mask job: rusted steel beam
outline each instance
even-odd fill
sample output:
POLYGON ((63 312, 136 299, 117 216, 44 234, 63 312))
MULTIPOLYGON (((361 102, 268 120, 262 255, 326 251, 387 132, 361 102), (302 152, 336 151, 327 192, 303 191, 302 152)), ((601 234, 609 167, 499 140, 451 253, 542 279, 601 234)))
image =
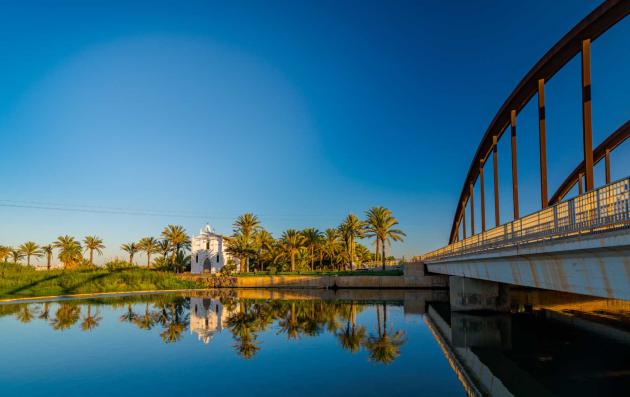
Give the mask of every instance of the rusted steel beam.
POLYGON ((462 205, 463 209, 464 209, 462 212, 462 223, 463 221, 462 236, 464 240, 466 237, 466 213, 465 209, 466 205, 465 201, 462 205))
MULTIPOLYGON (((604 140, 593 152, 594 165, 606 157, 606 150, 613 151, 627 139, 630 138, 630 119, 604 140)), ((584 171, 584 162, 582 161, 560 185, 556 191, 551 197, 549 201, 549 205, 552 205, 562 201, 569 192, 578 182, 579 176, 584 171)))
POLYGON ((519 211, 518 188, 517 156, 516 128, 516 111, 512 110, 510 115, 511 133, 511 143, 512 165, 512 180, 513 202, 513 208, 514 220, 519 219, 519 211))
POLYGON ((470 187, 470 208, 471 216, 470 220, 471 224, 471 236, 475 234, 475 228, 474 207, 474 186, 471 182, 470 187))
POLYGON ((538 79, 538 107, 539 129, 539 148, 540 170, 540 181, 541 205, 542 209, 546 208, 548 204, 547 177, 546 142, 546 124, 544 90, 544 86, 545 82, 544 79, 538 79))
POLYGON ((607 148, 605 152, 605 183, 607 184, 611 183, 610 161, 610 149, 607 148))
POLYGON ((485 202, 484 173, 483 166, 484 164, 482 159, 480 162, 480 169, 479 173, 480 179, 480 206, 481 220, 481 224, 482 232, 486 232, 485 217, 485 202))
POLYGON ((592 118, 591 95, 591 68, 590 55, 591 39, 586 39, 582 41, 581 60, 582 58, 582 108, 583 130, 583 145, 585 169, 585 178, 586 190, 589 191, 594 188, 593 165, 592 140, 592 118))
MULTIPOLYGON (((624 0, 608 0, 603 3, 581 21, 548 51, 529 71, 506 100, 493 119, 485 132, 474 156, 463 184, 458 202, 462 202, 467 197, 469 183, 476 181, 479 170, 478 165, 480 160, 486 157, 492 149, 493 136, 500 137, 509 124, 511 110, 520 111, 537 92, 538 80, 543 79, 549 81, 570 60, 582 50, 582 40, 587 39, 594 41, 602 34, 630 13, 630 1, 624 0)), ((450 241, 452 241, 456 232, 456 224, 461 215, 462 208, 457 206, 453 219, 450 241)))
POLYGON ((496 135, 493 139, 493 162, 494 184, 494 196, 495 218, 495 225, 498 226, 500 225, 499 198, 498 179, 498 161, 497 144, 498 140, 496 135))

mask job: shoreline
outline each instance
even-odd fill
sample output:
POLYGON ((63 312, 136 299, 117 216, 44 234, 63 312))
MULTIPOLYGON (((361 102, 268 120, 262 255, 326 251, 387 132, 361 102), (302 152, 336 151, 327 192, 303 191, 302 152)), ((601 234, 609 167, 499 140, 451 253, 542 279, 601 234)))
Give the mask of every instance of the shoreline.
POLYGON ((196 289, 184 289, 162 290, 129 291, 119 292, 100 292, 76 294, 53 295, 28 297, 4 298, 0 298, 0 305, 4 304, 23 303, 37 301, 35 302, 55 301, 81 299, 84 298, 107 297, 132 296, 139 295, 147 295, 167 293, 199 292, 210 290, 207 288, 198 288, 196 289))

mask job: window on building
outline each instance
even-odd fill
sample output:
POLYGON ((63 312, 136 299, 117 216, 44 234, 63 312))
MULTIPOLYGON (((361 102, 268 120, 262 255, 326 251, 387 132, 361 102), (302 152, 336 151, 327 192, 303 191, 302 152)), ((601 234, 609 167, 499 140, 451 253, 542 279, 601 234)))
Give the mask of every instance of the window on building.
POLYGON ((219 259, 219 255, 217 255, 216 260, 217 263, 219 263, 220 257, 219 259))
POLYGON ((196 254, 195 259, 196 264, 199 260, 198 255, 199 254, 196 254))
POLYGON ((209 241, 206 241, 206 249, 209 249, 209 241))

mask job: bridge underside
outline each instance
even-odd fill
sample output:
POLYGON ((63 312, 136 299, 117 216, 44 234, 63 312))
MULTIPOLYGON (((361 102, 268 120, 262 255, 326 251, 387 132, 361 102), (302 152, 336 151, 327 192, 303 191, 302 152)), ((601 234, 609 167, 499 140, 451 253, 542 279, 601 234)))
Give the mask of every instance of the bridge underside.
POLYGON ((539 243, 535 243, 493 251, 489 253, 465 255, 426 263, 429 272, 447 275, 509 284, 609 298, 630 300, 630 230, 625 229, 612 232, 608 232, 539 243))

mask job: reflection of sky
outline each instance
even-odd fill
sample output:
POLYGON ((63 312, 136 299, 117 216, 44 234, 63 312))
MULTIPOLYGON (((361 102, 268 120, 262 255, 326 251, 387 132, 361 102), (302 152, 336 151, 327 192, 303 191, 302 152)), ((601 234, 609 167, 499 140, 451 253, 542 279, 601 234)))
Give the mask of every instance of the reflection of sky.
MULTIPOLYGON (((105 259, 119 254, 119 244, 157 233, 168 223, 181 223, 194 234, 207 220, 227 234, 234 216, 249 210, 259 214, 263 222, 277 237, 285 227, 334 227, 349 210, 360 213, 371 205, 386 205, 394 211, 408 235, 406 245, 394 244, 396 254, 418 254, 445 242, 462 181, 480 137, 504 99, 532 65, 598 3, 565 1, 494 4, 426 2, 260 2, 244 6, 227 2, 142 2, 58 3, 3 2, 0 11, 0 47, 4 56, 0 68, 0 179, 3 183, 0 199, 193 212, 201 218, 153 217, 75 213, 0 207, 0 243, 16 245, 30 239, 45 244, 60 235, 100 234, 107 244, 105 259)), ((594 141, 595 145, 628 118, 630 54, 624 50, 630 30, 629 18, 592 44, 594 141)), ((579 62, 573 61, 547 85, 550 192, 581 159, 579 62)), ((522 215, 537 209, 538 192, 535 106, 528 106, 519 118, 519 174, 522 215)), ((506 139, 500 143, 501 206, 504 221, 511 212, 509 147, 506 139)), ((613 178, 628 175, 628 147, 613 155, 613 178)), ((597 167, 597 180, 602 181, 602 166, 597 167)), ((492 194, 486 194, 487 206, 492 206, 492 194)))
MULTIPOLYGON (((92 313, 98 310, 103 318, 99 327, 90 332, 82 332, 78 325, 63 332, 53 331, 48 324, 36 319, 28 324, 19 323, 12 315, 0 318, 2 361, 0 365, 0 381, 4 395, 77 395, 89 390, 91 395, 138 395, 139 390, 148 395, 228 393, 232 395, 299 395, 383 395, 408 394, 453 395, 462 394, 461 387, 430 333, 419 316, 405 316, 401 306, 389 306, 389 330, 403 330, 407 337, 399 357, 388 366, 369 362, 365 351, 354 354, 342 349, 336 337, 325 330, 317 337, 302 336, 296 340, 287 340, 286 334, 279 334, 277 322, 259 334, 260 349, 251 361, 238 358, 233 346, 234 341, 228 329, 216 334, 207 346, 185 330, 181 341, 166 345, 159 336, 161 326, 145 332, 131 324, 119 322, 119 317, 127 311, 126 305, 116 308, 92 305, 92 313)), ((368 306, 357 316, 357 324, 366 326, 368 333, 377 334, 375 306, 368 306)), ((144 314, 145 303, 133 304, 134 313, 144 314)), ((56 307, 51 303, 50 311, 53 318, 56 307)), ((82 306, 82 314, 86 313, 86 306, 82 306)))

